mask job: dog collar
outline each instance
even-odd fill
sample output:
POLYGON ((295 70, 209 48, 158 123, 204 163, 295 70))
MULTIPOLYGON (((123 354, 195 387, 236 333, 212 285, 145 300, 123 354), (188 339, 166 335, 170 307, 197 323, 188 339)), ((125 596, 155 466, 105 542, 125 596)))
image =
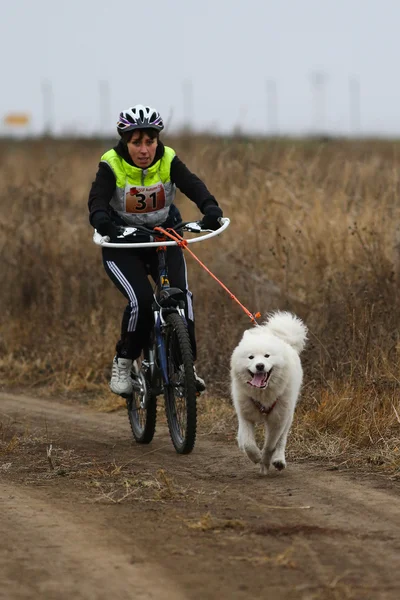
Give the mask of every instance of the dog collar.
POLYGON ((275 401, 271 406, 267 407, 265 407, 262 403, 257 400, 253 398, 251 398, 252 401, 256 407, 257 407, 261 414, 264 414, 268 416, 272 411, 276 404, 278 400, 278 397, 275 401))

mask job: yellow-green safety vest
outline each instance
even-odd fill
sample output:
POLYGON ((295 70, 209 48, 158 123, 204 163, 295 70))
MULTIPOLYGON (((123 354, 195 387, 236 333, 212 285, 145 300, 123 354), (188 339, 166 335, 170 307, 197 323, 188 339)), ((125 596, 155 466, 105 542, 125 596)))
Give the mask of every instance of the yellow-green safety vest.
POLYGON ((100 161, 109 165, 116 177, 116 188, 110 204, 128 225, 142 224, 149 227, 153 227, 161 224, 167 219, 170 207, 174 200, 176 192, 176 186, 171 181, 170 174, 171 164, 176 152, 171 148, 164 146, 164 153, 161 159, 147 169, 142 169, 129 164, 112 149, 103 154, 100 161))

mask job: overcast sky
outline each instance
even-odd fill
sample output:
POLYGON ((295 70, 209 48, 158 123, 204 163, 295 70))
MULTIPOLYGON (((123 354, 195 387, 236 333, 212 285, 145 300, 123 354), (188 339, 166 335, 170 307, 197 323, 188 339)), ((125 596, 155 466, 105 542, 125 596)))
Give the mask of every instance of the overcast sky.
POLYGON ((11 0, 2 4, 0 23, 1 74, 0 117, 16 112, 31 113, 31 132, 41 132, 46 122, 57 132, 80 131, 88 134, 113 132, 119 112, 137 103, 151 104, 161 112, 172 131, 189 119, 194 130, 212 128, 220 133, 239 127, 244 131, 264 133, 273 130, 298 134, 320 130, 339 133, 355 132, 400 135, 400 0, 119 0, 115 2, 104 0, 11 0))

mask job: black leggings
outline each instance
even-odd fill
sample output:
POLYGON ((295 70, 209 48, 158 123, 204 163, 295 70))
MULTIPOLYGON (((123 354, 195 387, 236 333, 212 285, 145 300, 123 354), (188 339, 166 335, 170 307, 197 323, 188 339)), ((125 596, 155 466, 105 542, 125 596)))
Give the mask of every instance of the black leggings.
MULTIPOLYGON (((116 346, 117 356, 125 358, 135 359, 140 356, 142 349, 147 345, 154 320, 152 308, 153 296, 153 287, 149 280, 148 275, 152 277, 153 281, 157 281, 158 275, 158 263, 157 252, 155 248, 130 249, 103 248, 102 251, 105 270, 113 282, 128 300, 122 319, 121 330, 121 337, 116 346)), ((186 264, 182 250, 175 246, 169 246, 167 250, 166 258, 168 269, 168 276, 171 287, 177 287, 183 290, 185 294, 185 311, 194 359, 196 359, 196 346, 192 295, 188 288, 186 264)))

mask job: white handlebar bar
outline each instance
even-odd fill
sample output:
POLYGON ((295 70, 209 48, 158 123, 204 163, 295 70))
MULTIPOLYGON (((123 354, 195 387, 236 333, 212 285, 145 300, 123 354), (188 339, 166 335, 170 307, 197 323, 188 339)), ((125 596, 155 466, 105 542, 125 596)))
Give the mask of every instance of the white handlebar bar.
MULTIPOLYGON (((110 242, 108 236, 103 237, 95 230, 93 237, 94 244, 104 247, 109 247, 122 249, 125 248, 139 248, 148 247, 171 246, 177 245, 177 241, 165 241, 129 243, 120 243, 110 242)), ((195 238, 185 240, 186 243, 190 244, 206 240, 221 234, 230 224, 230 219, 225 217, 221 218, 222 225, 219 229, 214 231, 201 229, 198 223, 194 222, 186 224, 186 227, 190 228, 190 231, 195 233, 205 231, 209 231, 209 233, 195 238)), ((126 227, 124 232, 120 237, 122 238, 138 231, 135 227, 126 227)))

